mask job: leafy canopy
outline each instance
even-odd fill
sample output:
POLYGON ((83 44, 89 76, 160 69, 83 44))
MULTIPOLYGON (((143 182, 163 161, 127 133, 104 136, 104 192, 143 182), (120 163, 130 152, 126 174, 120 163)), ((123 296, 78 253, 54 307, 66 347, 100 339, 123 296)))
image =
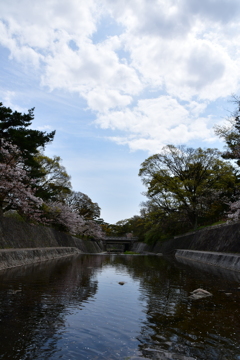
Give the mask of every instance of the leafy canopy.
POLYGON ((41 172, 39 172, 39 166, 38 162, 34 158, 38 152, 40 148, 44 149, 46 145, 52 141, 55 135, 55 131, 48 133, 42 131, 36 130, 29 128, 34 120, 34 108, 30 109, 26 115, 16 111, 12 111, 9 107, 5 107, 0 101, 0 138, 10 141, 13 145, 17 145, 18 149, 20 150, 25 162, 25 166, 31 170, 31 177, 37 177, 41 176, 41 172))
POLYGON ((235 188, 237 180, 235 169, 228 163, 220 159, 221 153, 216 149, 187 148, 183 146, 176 147, 172 145, 168 145, 162 149, 161 153, 151 156, 142 163, 139 174, 147 188, 146 194, 150 202, 151 202, 166 213, 180 212, 187 217, 192 226, 196 227, 198 222, 198 218, 205 215, 213 209, 215 203, 220 203, 224 207, 225 196, 231 196, 235 188))

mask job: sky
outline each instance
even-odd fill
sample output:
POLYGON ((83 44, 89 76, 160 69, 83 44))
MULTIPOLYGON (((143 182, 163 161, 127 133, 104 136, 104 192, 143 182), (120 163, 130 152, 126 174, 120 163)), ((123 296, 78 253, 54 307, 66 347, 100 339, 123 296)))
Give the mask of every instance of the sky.
POLYGON ((14 110, 25 112, 35 106, 35 119, 31 127, 48 132, 56 129, 55 140, 44 150, 47 156, 59 155, 71 178, 73 190, 85 193, 102 208, 101 215, 106 222, 113 223, 139 214, 141 202, 145 200, 143 193, 145 189, 137 175, 142 162, 151 155, 159 152, 167 144, 180 145, 184 144, 189 147, 216 147, 222 150, 223 144, 214 132, 214 125, 224 124, 232 109, 231 94, 239 95, 240 75, 240 0, 43 0, 9 0, 0 2, 0 101, 14 110))

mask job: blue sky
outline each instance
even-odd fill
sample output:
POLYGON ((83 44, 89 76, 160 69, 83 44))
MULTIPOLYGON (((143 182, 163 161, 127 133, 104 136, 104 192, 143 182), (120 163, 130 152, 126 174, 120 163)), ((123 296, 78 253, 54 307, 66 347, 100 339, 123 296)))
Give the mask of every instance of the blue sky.
POLYGON ((11 0, 0 3, 0 98, 4 105, 23 112, 35 106, 34 128, 49 131, 56 129, 55 141, 45 149, 48 156, 59 155, 71 178, 74 190, 84 192, 100 205, 105 221, 113 223, 139 213, 144 189, 138 176, 140 164, 150 155, 160 151, 165 144, 210 147, 220 147, 224 146, 214 134, 213 126, 224 122, 232 106, 229 102, 232 93, 239 94, 240 64, 240 3, 236 0, 150 0, 91 0, 87 1, 79 0, 11 0))

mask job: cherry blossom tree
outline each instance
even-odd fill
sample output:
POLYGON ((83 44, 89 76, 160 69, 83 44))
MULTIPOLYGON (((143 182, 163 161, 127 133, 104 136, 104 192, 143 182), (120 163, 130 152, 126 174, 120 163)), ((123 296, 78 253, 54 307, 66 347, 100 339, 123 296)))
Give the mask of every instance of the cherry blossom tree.
POLYGON ((10 142, 0 138, 0 215, 9 210, 16 210, 27 218, 38 220, 40 220, 42 200, 34 195, 34 181, 29 177, 28 173, 24 168, 24 160, 18 147, 10 142))
POLYGON ((44 204, 45 216, 50 223, 54 224, 61 230, 66 231, 74 235, 83 235, 99 239, 103 238, 104 234, 100 226, 95 222, 91 220, 85 220, 82 216, 75 212, 72 208, 67 205, 60 202, 49 202, 44 204))
POLYGON ((72 211, 69 207, 69 206, 60 202, 56 201, 57 202, 50 202, 44 203, 43 209, 44 207, 45 216, 48 220, 50 222, 53 224, 57 225, 57 226, 60 230, 67 231, 74 235, 79 233, 84 225, 85 223, 82 217, 72 211))
POLYGON ((105 238, 105 234, 103 231, 101 226, 94 221, 92 220, 87 220, 82 230, 82 234, 84 235, 98 239, 102 239, 105 238))
POLYGON ((237 222, 235 221, 239 221, 240 217, 240 200, 238 200, 229 204, 228 223, 232 221, 237 222))
POLYGON ((73 191, 66 197, 65 203, 66 202, 72 210, 80 215, 85 219, 90 220, 94 220, 99 219, 100 215, 101 209, 98 204, 93 202, 87 195, 81 192, 77 192, 73 191))
POLYGON ((66 204, 60 201, 55 201, 43 202, 43 200, 35 195, 36 181, 31 178, 25 166, 24 159, 21 152, 18 147, 10 142, 0 138, 0 216, 2 216, 6 211, 15 210, 27 219, 33 219, 40 223, 47 224, 45 223, 56 225, 61 230, 67 231, 74 235, 83 235, 96 238, 103 238, 104 236, 100 226, 93 220, 88 220, 76 210, 76 206, 66 204))

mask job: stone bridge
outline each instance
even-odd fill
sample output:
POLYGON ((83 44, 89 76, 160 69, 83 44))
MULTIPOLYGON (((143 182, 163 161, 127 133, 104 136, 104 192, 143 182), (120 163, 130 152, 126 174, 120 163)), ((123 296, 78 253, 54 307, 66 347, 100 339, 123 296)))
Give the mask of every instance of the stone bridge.
POLYGON ((105 249, 109 252, 118 252, 131 251, 132 249, 133 244, 138 241, 138 238, 136 237, 128 237, 124 236, 126 237, 107 237, 103 239, 103 242, 105 246, 105 249))

